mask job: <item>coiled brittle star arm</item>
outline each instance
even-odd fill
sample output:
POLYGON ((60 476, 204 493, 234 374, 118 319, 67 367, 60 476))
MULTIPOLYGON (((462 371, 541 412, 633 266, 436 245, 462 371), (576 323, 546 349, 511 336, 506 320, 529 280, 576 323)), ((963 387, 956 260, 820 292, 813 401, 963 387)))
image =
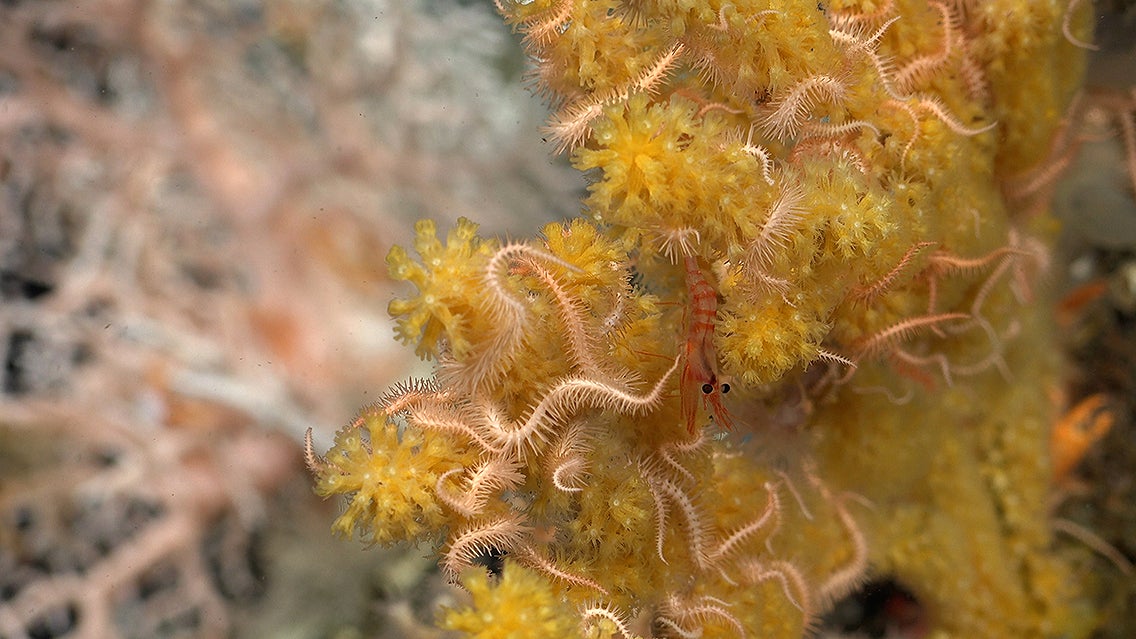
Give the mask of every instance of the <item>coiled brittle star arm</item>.
POLYGON ((495 424, 489 432, 482 433, 483 437, 494 441, 497 448, 507 450, 509 454, 523 460, 528 453, 536 453, 548 441, 548 434, 557 423, 561 423, 571 414, 581 407, 588 406, 634 415, 647 411, 659 402, 665 385, 680 363, 682 357, 676 357, 671 366, 656 383, 650 391, 643 395, 634 395, 626 389, 585 377, 572 377, 559 382, 532 408, 524 422, 514 429, 495 424))

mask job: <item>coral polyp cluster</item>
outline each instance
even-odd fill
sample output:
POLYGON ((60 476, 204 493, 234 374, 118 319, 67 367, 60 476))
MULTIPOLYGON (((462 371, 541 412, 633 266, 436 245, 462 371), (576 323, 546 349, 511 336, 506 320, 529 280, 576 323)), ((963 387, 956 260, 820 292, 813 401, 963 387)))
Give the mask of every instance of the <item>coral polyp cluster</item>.
POLYGON ((1083 636, 1092 626, 1067 566, 1049 550, 1047 431, 1054 409, 1045 391, 1056 373, 1037 279, 1047 263, 1049 226, 1036 193, 1004 187, 1042 162, 1084 68, 1080 49, 1062 31, 1079 34, 1084 13, 1053 2, 656 2, 500 0, 497 5, 535 60, 535 87, 557 107, 545 134, 592 178, 583 218, 547 226, 539 239, 504 244, 482 237, 463 219, 443 242, 431 222, 418 224, 417 259, 398 247, 387 258, 391 274, 418 289, 391 304, 399 337, 439 363, 435 378, 398 387, 345 428, 324 458, 308 452, 322 494, 349 497, 336 529, 386 544, 399 539, 433 544, 445 576, 470 590, 469 606, 444 612, 441 624, 477 637, 542 636, 801 636, 871 574, 900 582, 919 602, 923 623, 945 636, 1083 636), (720 410, 684 409, 680 397, 720 391, 707 380, 711 370, 733 381, 720 410), (696 326, 701 313, 711 315, 708 340, 696 326), (1043 72, 1021 73, 1038 59, 1052 63, 1043 72))

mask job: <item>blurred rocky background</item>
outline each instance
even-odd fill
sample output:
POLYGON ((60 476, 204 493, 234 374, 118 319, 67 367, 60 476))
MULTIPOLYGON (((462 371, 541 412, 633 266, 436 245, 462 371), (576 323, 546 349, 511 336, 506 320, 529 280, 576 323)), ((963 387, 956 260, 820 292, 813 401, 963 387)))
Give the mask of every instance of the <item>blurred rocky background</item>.
POLYGON ((431 608, 436 594, 417 586, 431 567, 424 550, 385 554, 329 535, 335 507, 315 499, 299 453, 308 427, 324 449, 332 432, 414 367, 413 355, 395 343, 385 308, 393 293, 383 262, 390 245, 408 241, 417 217, 434 216, 444 228, 460 215, 477 219, 488 233, 531 234, 545 221, 575 213, 582 181, 534 135, 546 112, 522 87, 523 59, 491 4, 414 0, 91 0, 17 0, 0 3, 0 637, 7 639, 69 637, 247 637, 408 636, 431 608))

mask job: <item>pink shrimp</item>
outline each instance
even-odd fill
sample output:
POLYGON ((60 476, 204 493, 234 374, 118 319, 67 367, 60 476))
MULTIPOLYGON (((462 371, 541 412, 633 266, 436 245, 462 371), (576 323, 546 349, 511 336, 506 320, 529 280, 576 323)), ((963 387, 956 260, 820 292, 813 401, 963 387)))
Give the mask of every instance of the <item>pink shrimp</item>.
POLYGON ((733 429, 733 423, 721 400, 723 395, 729 392, 731 386, 719 378, 717 371, 717 356, 713 341, 715 321, 717 314, 717 294, 704 277, 696 258, 688 255, 685 259, 686 277, 690 300, 690 306, 686 329, 685 360, 680 381, 682 411, 690 433, 694 433, 697 413, 697 397, 701 394, 704 405, 715 421, 728 430, 733 429))

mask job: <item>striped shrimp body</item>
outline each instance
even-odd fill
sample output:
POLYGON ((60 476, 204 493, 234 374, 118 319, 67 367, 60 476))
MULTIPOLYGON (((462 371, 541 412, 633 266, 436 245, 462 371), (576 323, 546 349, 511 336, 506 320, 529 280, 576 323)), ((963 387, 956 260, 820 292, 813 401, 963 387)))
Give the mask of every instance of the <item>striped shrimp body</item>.
POLYGON ((704 277, 696 257, 686 256, 685 260, 686 278, 689 294, 689 303, 684 350, 685 359, 680 381, 681 407, 689 432, 694 434, 696 426, 698 399, 700 395, 706 409, 717 423, 728 430, 733 428, 732 419, 722 403, 722 396, 730 391, 730 386, 720 378, 717 372, 717 356, 713 341, 715 321, 717 314, 717 294, 704 277))

